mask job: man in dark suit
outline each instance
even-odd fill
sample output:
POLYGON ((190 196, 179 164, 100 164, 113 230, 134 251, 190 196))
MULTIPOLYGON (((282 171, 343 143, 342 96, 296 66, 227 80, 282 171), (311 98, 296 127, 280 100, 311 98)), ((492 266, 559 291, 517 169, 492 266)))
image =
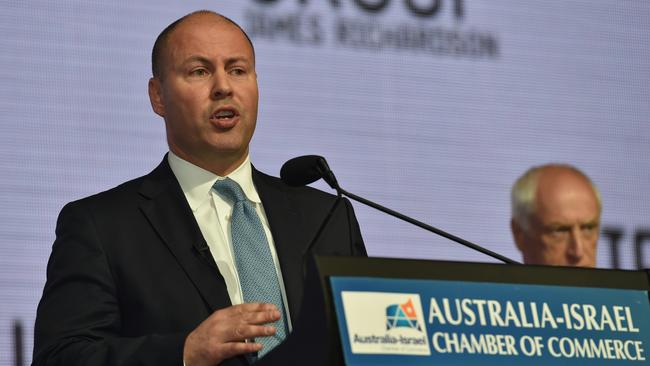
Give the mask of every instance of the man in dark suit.
MULTIPOLYGON (((272 348, 265 341, 279 337, 282 328, 289 331, 300 310, 303 289, 302 266, 303 253, 334 201, 334 196, 309 188, 293 188, 254 169, 248 157, 249 145, 256 124, 258 96, 253 45, 241 28, 227 18, 211 12, 202 11, 187 15, 167 27, 157 39, 152 55, 153 76, 148 84, 152 109, 164 118, 170 152, 156 169, 149 174, 102 193, 66 205, 59 216, 55 241, 48 266, 48 278, 38 310, 35 331, 34 365, 245 365, 272 348), (276 302, 249 302, 250 287, 242 277, 247 265, 236 248, 241 240, 234 223, 236 202, 215 188, 222 181, 235 182, 255 222, 266 258, 253 258, 253 262, 271 262, 268 273, 258 270, 260 279, 277 286, 276 302)), ((366 255, 355 216, 348 201, 339 207, 315 248, 317 253, 335 255, 366 255)))

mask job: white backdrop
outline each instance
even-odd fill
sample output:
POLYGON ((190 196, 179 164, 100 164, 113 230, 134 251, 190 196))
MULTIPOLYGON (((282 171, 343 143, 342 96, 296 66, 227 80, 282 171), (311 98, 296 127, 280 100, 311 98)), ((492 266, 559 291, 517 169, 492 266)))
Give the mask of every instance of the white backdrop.
MULTIPOLYGON (((583 169, 598 184, 604 199, 603 227, 621 235, 617 250, 620 268, 650 267, 650 240, 639 235, 650 230, 650 200, 645 196, 650 187, 650 3, 642 0, 552 0, 542 1, 498 0, 368 0, 110 1, 9 1, 0 3, 0 154, 0 365, 11 365, 13 358, 11 329, 14 319, 23 323, 26 361, 30 360, 34 313, 42 289, 58 211, 66 202, 97 192, 152 170, 166 152, 163 123, 150 109, 146 91, 150 70, 150 51, 156 36, 168 23, 191 11, 204 8, 220 11, 245 27, 255 42, 261 99, 258 127, 253 143, 252 160, 259 169, 277 175, 283 162, 302 153, 325 155, 344 188, 519 260, 509 232, 509 189, 514 179, 530 166, 550 162, 569 162, 583 169), (416 15, 413 9, 433 9, 428 16, 416 15), (643 251, 635 253, 635 235, 643 251)), ((482 261, 487 258, 355 203, 369 255, 376 256, 482 261)), ((611 241, 601 237, 598 266, 612 268, 611 241)))

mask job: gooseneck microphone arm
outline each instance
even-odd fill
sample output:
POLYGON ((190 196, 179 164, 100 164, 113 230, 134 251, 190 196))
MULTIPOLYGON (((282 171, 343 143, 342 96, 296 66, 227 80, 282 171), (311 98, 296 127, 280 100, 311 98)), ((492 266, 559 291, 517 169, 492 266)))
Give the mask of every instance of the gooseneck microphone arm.
POLYGON ((381 211, 392 216, 412 224, 433 233, 458 243, 464 246, 480 252, 493 258, 508 264, 520 264, 520 263, 469 241, 417 220, 393 210, 346 191, 339 187, 337 191, 341 194, 351 199, 381 211))
POLYGON ((310 243, 306 250, 305 255, 311 250, 330 218, 334 210, 343 196, 344 196, 414 225, 455 242, 469 248, 508 264, 522 264, 516 261, 459 237, 388 208, 349 192, 341 188, 323 156, 309 155, 295 158, 288 161, 283 165, 281 172, 282 180, 286 183, 293 186, 300 186, 309 184, 321 178, 325 180, 331 188, 335 189, 338 195, 337 200, 329 212, 327 217, 319 229, 316 235, 310 243))
POLYGON ((324 219, 316 233, 305 249, 302 254, 303 272, 303 278, 306 278, 307 262, 307 257, 311 252, 324 230, 327 226, 331 218, 342 200, 342 195, 339 193, 334 203, 328 212, 325 219, 324 219))

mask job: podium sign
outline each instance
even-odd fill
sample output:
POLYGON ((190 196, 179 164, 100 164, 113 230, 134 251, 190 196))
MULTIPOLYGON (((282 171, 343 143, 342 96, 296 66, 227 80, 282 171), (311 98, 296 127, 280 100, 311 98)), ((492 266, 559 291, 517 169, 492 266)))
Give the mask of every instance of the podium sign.
POLYGON ((565 286, 523 283, 509 283, 340 276, 330 276, 329 279, 345 364, 350 366, 381 365, 595 365, 650 365, 650 306, 647 290, 565 286))

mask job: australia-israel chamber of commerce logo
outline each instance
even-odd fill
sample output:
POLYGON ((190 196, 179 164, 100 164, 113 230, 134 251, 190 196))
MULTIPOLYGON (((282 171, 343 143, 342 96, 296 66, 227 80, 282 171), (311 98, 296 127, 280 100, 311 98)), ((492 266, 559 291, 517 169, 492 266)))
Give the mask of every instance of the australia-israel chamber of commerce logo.
POLYGON ((341 295, 351 350, 352 354, 383 354, 406 355, 418 355, 427 356, 431 354, 426 327, 425 329, 421 302, 419 294, 411 294, 376 292, 342 291, 341 295))
POLYGON ((421 331, 422 329, 417 318, 417 312, 414 307, 412 299, 410 298, 405 304, 397 304, 389 305, 386 309, 386 326, 388 330, 398 327, 412 328, 421 331))

